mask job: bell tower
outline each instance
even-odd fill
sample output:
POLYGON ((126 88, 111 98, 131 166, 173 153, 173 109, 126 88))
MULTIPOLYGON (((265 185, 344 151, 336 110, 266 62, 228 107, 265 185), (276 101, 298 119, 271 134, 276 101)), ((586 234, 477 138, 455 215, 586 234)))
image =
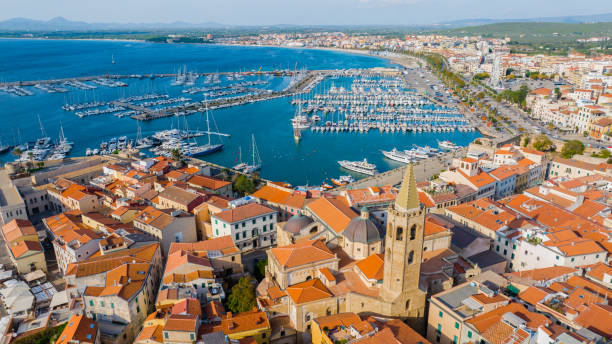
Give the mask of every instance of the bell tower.
POLYGON ((380 298, 386 303, 391 304, 391 308, 396 315, 416 317, 423 316, 425 299, 425 293, 419 289, 419 283, 424 231, 424 210, 420 205, 412 163, 406 167, 406 171, 398 194, 394 203, 388 208, 388 220, 385 240, 384 271, 384 278, 382 287, 380 291, 380 298))

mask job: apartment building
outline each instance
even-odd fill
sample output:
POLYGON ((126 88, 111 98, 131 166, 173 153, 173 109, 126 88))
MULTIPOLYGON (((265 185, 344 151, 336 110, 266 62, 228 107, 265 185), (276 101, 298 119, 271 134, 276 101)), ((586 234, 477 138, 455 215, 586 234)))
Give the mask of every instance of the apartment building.
POLYGON ((236 246, 243 252, 254 249, 270 247, 276 243, 276 233, 277 211, 257 203, 250 203, 211 215, 211 220, 213 237, 231 236, 236 246))

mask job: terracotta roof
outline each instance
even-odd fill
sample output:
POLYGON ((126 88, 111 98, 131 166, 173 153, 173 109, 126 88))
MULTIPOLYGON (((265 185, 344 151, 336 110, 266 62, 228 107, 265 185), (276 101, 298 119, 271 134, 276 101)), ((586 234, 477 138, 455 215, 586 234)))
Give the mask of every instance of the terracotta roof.
POLYGON ((549 294, 547 291, 537 287, 531 286, 525 290, 518 295, 519 298, 524 301, 534 306, 538 304, 541 301, 549 294))
POLYGON ((163 328, 164 331, 169 331, 192 332, 197 332, 198 328, 197 329, 198 321, 198 316, 194 315, 171 314, 168 318, 163 328))
POLYGON ((284 291, 280 290, 280 288, 276 285, 271 288, 270 287, 267 291, 268 296, 273 300, 281 298, 287 295, 288 294, 284 291))
POLYGON ((606 274, 612 276, 612 267, 601 262, 587 268, 586 272, 586 276, 588 276, 594 278, 598 280, 603 281, 605 273, 606 274))
POLYGON ((171 310, 172 314, 181 314, 196 315, 202 318, 202 308, 199 300, 194 298, 189 298, 182 300, 177 303, 173 306, 171 310))
POLYGON ((514 278, 513 277, 529 279, 537 281, 545 281, 557 278, 562 276, 567 275, 578 272, 579 270, 574 268, 562 266, 553 266, 551 267, 523 271, 517 272, 513 272, 504 274, 505 278, 506 277, 514 278))
POLYGON ((530 94, 539 95, 548 96, 552 94, 552 90, 547 88, 539 88, 530 92, 530 94))
POLYGON ((92 343, 96 342, 96 336, 98 329, 96 322, 82 315, 73 315, 68 321, 67 325, 57 339, 56 344, 66 344, 74 342, 72 341, 83 343, 92 343))
POLYGON ((363 274, 369 279, 378 281, 383 279, 384 275, 384 254, 374 254, 356 263, 356 265, 363 274))
POLYGON ((270 324, 266 315, 265 312, 255 309, 254 310, 233 314, 228 312, 221 320, 221 324, 213 325, 203 325, 201 331, 203 333, 208 333, 220 331, 227 335, 230 335, 236 333, 242 333, 259 330, 268 329, 270 328, 270 324))
POLYGON ((271 203, 281 205, 285 205, 297 209, 301 209, 304 207, 306 199, 306 195, 300 193, 294 192, 290 192, 270 185, 266 185, 261 188, 251 195, 251 196, 267 201, 271 203))
POLYGON ((141 331, 136 338, 135 342, 145 341, 149 341, 149 340, 154 342, 163 343, 163 326, 159 325, 152 326, 144 326, 141 331))
POLYGON ((330 269, 326 267, 319 269, 319 272, 329 281, 335 281, 335 278, 330 269))
POLYGON ((223 304, 219 301, 209 301, 204 307, 204 312, 206 315, 206 319, 210 320, 215 318, 219 318, 223 316, 226 313, 223 304))
POLYGON ((221 237, 213 238, 193 243, 179 243, 173 242, 170 247, 168 255, 170 255, 177 251, 196 252, 201 252, 216 251, 224 255, 239 253, 240 252, 232 240, 231 236, 223 236, 221 237))
POLYGON ((24 236, 37 236, 36 230, 29 220, 13 219, 2 227, 2 231, 7 242, 11 242, 24 236))
POLYGON ((198 175, 194 175, 187 181, 190 185, 211 190, 217 190, 227 186, 231 184, 231 182, 225 181, 210 177, 198 175))
POLYGON ((251 218, 273 213, 277 212, 276 211, 257 203, 251 203, 244 205, 212 215, 212 216, 230 224, 233 223, 243 221, 251 218))
POLYGON ((344 191, 347 199, 348 203, 354 206, 359 205, 359 206, 364 205, 371 204, 386 203, 394 201, 397 195, 391 185, 385 185, 387 186, 365 188, 348 190, 344 191))
POLYGON ((106 283, 105 287, 86 287, 84 294, 87 295, 100 297, 107 296, 116 296, 128 300, 130 299, 143 288, 150 268, 151 264, 147 263, 127 263, 111 270, 106 273, 106 283))
POLYGON ((65 275, 74 275, 78 278, 99 274, 113 269, 126 263, 135 261, 138 263, 150 263, 155 256, 155 252, 159 249, 159 244, 157 243, 152 244, 136 248, 112 252, 96 257, 91 257, 85 261, 69 264, 65 275))
POLYGON ((18 259, 24 256, 29 252, 33 252, 37 253, 42 252, 42 247, 39 241, 24 240, 19 242, 12 242, 10 245, 10 249, 14 257, 18 259))
POLYGON ((608 305, 601 305, 593 304, 584 311, 579 314, 575 321, 583 327, 604 337, 611 341, 612 337, 612 307, 608 305))
POLYGON ((501 319, 504 314, 508 313, 512 313, 526 321, 526 327, 535 331, 539 326, 549 324, 550 320, 541 314, 528 311, 525 307, 517 303, 510 303, 507 305, 477 316, 466 321, 475 327, 481 334, 497 324, 502 324, 501 319))
POLYGON ((280 265, 287 269, 307 264, 318 262, 335 258, 335 256, 322 240, 311 240, 289 245, 282 247, 273 248, 270 250, 272 255, 276 258, 280 265))
POLYGON ((341 198, 325 196, 317 199, 309 203, 306 207, 312 213, 326 225, 330 227, 334 231, 338 233, 342 232, 353 218, 359 215, 349 207, 341 198))
POLYGON ((328 298, 334 296, 331 292, 319 279, 315 278, 307 281, 292 285, 286 288, 286 292, 291 298, 295 304, 300 304, 319 300, 328 298))

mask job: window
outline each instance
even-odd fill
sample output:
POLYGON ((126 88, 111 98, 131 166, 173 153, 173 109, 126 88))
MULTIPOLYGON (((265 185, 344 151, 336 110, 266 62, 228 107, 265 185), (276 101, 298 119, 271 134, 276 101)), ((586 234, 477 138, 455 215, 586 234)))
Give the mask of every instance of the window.
POLYGON ((496 247, 496 251, 499 252, 500 248, 498 244, 496 247))
POLYGON ((439 313, 439 317, 442 318, 443 317, 443 313, 441 310, 439 313))
POLYGON ((458 329, 459 329, 459 323, 457 322, 455 322, 455 328, 458 329))
POLYGON ((575 258, 571 258, 571 262, 574 262, 575 260, 575 258))
POLYGON ((414 251, 410 251, 409 255, 408 256, 408 264, 412 264, 412 263, 414 259, 414 251))
POLYGON ((262 333, 262 338, 266 338, 266 333, 262 333))
POLYGON ((269 215, 269 219, 272 220, 273 219, 273 215, 271 215, 273 214, 269 215))
POLYGON ((457 338, 456 334, 453 338, 453 343, 456 344, 457 342, 457 338))
POLYGON ((513 252, 511 255, 511 259, 514 259, 515 255, 513 252))
POLYGON ((254 224, 256 224, 256 219, 253 219, 252 222, 254 224))
POLYGON ((441 324, 438 324, 437 328, 437 332, 440 333, 441 333, 441 330, 442 328, 441 324))
POLYGON ((405 308, 407 311, 410 307, 410 299, 408 299, 405 304, 405 308))
POLYGON ((240 233, 236 233, 235 238, 237 240, 241 239, 240 238, 240 233))
POLYGON ((245 222, 242 222, 242 227, 244 228, 246 224, 245 222))
POLYGON ((190 333, 190 340, 195 340, 195 337, 194 333, 190 333))
POLYGON ((559 256, 556 256, 556 260, 559 260, 559 256))
POLYGON ((100 301, 100 306, 103 307, 105 306, 104 301, 100 301))
POLYGON ((403 228, 401 227, 397 227, 396 232, 396 240, 403 240, 403 228))
POLYGON ((236 223, 234 226, 235 229, 238 229, 239 227, 238 223, 237 225, 236 223))
POLYGON ((507 255, 507 251, 505 248, 503 251, 504 256, 507 255))
POLYGON ((242 238, 246 238, 246 231, 245 231, 243 232, 242 233, 242 238))
POLYGON ((169 332, 164 332, 164 338, 167 339, 169 338, 168 333, 169 332))
POLYGON ((416 231, 417 227, 416 224, 412 226, 410 230, 410 240, 414 240, 416 237, 416 231))
POLYGON ((111 305, 111 309, 114 309, 114 303, 109 304, 111 305))
POLYGON ((473 332, 469 331, 467 333, 468 338, 472 338, 472 333, 473 332))

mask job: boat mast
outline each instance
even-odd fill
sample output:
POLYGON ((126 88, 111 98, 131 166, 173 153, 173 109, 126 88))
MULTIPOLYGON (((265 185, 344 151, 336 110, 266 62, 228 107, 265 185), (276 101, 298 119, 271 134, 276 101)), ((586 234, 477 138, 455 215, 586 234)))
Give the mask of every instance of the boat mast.
POLYGON ((39 113, 38 115, 37 115, 40 127, 41 133, 43 138, 46 137, 47 137, 46 134, 45 130, 42 124, 39 113))

